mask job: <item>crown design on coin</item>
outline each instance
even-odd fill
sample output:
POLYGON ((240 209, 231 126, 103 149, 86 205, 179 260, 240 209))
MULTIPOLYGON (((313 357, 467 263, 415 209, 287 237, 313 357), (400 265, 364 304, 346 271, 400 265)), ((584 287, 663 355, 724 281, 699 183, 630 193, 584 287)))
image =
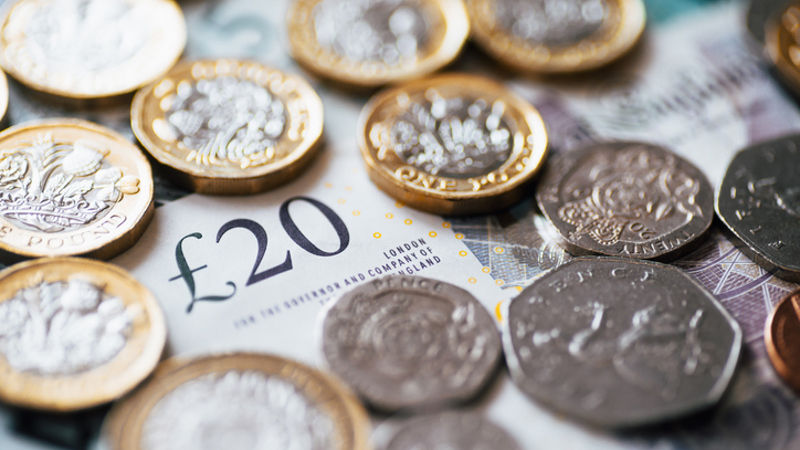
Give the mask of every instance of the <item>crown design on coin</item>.
POLYGON ((560 219, 576 227, 571 233, 571 239, 577 239, 586 233, 594 240, 603 245, 612 245, 618 242, 624 228, 645 219, 656 222, 669 220, 686 224, 696 216, 703 217, 702 211, 695 200, 700 188, 699 182, 677 168, 676 158, 669 156, 662 158, 656 157, 643 148, 634 147, 621 153, 613 159, 598 163, 592 171, 593 188, 581 198, 567 203, 557 211, 560 219))
POLYGON ((110 166, 104 159, 108 152, 92 141, 81 139, 71 144, 55 142, 51 133, 38 136, 37 140, 28 145, 0 152, 0 214, 5 218, 43 232, 71 231, 94 221, 111 206, 120 201, 124 194, 135 194, 139 192, 139 178, 124 175, 120 169, 110 166))

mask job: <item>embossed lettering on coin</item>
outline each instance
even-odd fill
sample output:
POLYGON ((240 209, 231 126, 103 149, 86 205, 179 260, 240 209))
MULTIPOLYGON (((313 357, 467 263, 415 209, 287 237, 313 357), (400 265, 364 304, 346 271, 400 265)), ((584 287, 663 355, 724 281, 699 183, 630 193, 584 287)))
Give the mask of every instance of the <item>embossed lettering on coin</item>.
POLYGON ((593 69, 615 60, 632 48, 639 38, 645 25, 645 10, 641 0, 472 0, 468 4, 476 41, 491 54, 506 64, 525 70, 540 72, 566 72, 593 69))
POLYGON ((325 357, 332 370, 345 380, 363 397, 379 408, 391 410, 469 399, 482 387, 494 369, 500 353, 500 339, 494 322, 482 305, 467 292, 447 283, 419 277, 389 276, 357 288, 343 295, 325 312, 322 321, 322 346, 325 357))
POLYGON ((10 403, 27 407, 66 411, 86 408, 114 400, 131 389, 149 375, 160 358, 166 336, 166 329, 161 311, 152 295, 126 272, 109 264, 78 258, 37 259, 15 265, 0 274, 0 368, 4 381, 0 388, 0 398, 10 403))
POLYGON ((565 238, 567 246, 609 255, 648 259, 675 255, 707 231, 713 218, 713 191, 705 176, 697 168, 681 158, 659 147, 640 143, 609 143, 594 145, 562 155, 547 169, 537 191, 537 200, 543 212, 565 238))
POLYGON ((13 77, 32 88, 64 97, 89 99, 114 96, 130 92, 160 76, 172 66, 182 53, 186 39, 185 23, 179 7, 172 0, 78 0, 74 1, 24 0, 14 5, 3 21, 0 42, 3 65, 13 77))
POLYGON ((197 192, 222 194, 258 192, 289 180, 310 161, 321 138, 323 122, 321 100, 303 79, 255 63, 230 60, 187 62, 175 68, 159 81, 139 91, 132 106, 132 126, 136 135, 148 151, 161 162, 186 174, 181 179, 197 192))
POLYGON ((481 77, 464 75, 447 75, 410 83, 389 89, 375 96, 362 111, 358 135, 362 152, 367 162, 370 177, 379 187, 400 200, 420 209, 443 214, 461 214, 502 208, 519 199, 523 183, 532 177, 540 166, 546 151, 547 137, 541 117, 533 107, 503 87, 481 77))
POLYGON ((742 151, 734 157, 718 190, 716 201, 716 209, 721 219, 744 244, 742 251, 755 262, 779 277, 796 282, 800 281, 800 187, 800 136, 795 135, 756 145, 742 151))
POLYGON ((310 70, 321 76, 357 86, 375 86, 403 79, 419 77, 435 71, 452 61, 460 51, 468 34, 468 20, 463 2, 451 0, 298 0, 291 5, 288 19, 290 42, 295 59, 310 70))
POLYGON ((509 434, 497 425, 475 413, 448 412, 433 416, 422 416, 410 420, 399 428, 386 446, 385 450, 405 450, 409 449, 422 450, 452 449, 467 450, 520 450, 519 446, 509 434))
POLYGON ((577 258, 541 277, 512 301, 509 307, 504 340, 507 360, 512 376, 521 389, 534 399, 581 420, 611 427, 633 426, 670 418, 709 406, 719 400, 734 371, 741 343, 741 328, 703 286, 677 268, 657 263, 607 258, 577 258))

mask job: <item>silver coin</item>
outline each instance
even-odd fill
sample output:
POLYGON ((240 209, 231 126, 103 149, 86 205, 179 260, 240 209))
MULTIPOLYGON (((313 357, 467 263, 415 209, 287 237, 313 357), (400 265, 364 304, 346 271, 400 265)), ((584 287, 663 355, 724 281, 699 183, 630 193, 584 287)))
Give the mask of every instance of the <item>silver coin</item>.
POLYGON ((739 248, 752 260, 777 276, 791 281, 800 282, 800 215, 800 134, 749 147, 736 155, 729 166, 716 197, 716 209, 719 216, 727 226, 745 245, 739 248))
POLYGON ((509 306, 504 339, 506 359, 514 381, 530 397, 579 420, 611 428, 636 426, 672 418, 713 405, 720 399, 733 374, 740 350, 742 333, 740 327, 709 291, 680 269, 660 263, 601 257, 575 259, 543 276, 514 299, 509 306))
POLYGON ((537 200, 542 211, 563 237, 567 251, 579 254, 588 251, 607 255, 639 259, 661 259, 674 258, 692 249, 709 228, 713 218, 713 189, 704 174, 691 163, 660 147, 649 144, 633 142, 595 144, 563 154, 549 165, 537 189, 537 200))
POLYGON ((445 282, 419 277, 394 275, 372 281, 341 296, 325 312, 321 322, 322 350, 329 368, 376 408, 387 410, 420 407, 465 400, 474 396, 493 373, 501 352, 501 342, 496 323, 482 305, 468 292, 445 282))
POLYGON ((470 450, 520 450, 518 443, 504 430, 492 422, 475 413, 447 412, 434 416, 425 416, 412 419, 399 428, 386 446, 384 450, 443 450, 447 449, 470 450))

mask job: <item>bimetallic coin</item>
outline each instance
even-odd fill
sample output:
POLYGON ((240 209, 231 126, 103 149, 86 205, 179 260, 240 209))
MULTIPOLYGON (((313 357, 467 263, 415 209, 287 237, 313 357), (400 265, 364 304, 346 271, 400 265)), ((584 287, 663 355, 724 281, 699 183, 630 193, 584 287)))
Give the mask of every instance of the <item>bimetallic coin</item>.
POLYGON ((796 390, 800 390, 800 292, 794 292, 781 301, 775 308, 767 321, 764 333, 765 342, 770 361, 778 374, 790 385, 796 390))
POLYGON ((472 23, 473 35, 479 45, 503 63, 524 71, 547 73, 572 72, 594 69, 614 61, 630 50, 639 39, 645 27, 645 8, 642 0, 469 0, 467 4, 472 23))
POLYGON ((0 124, 7 124, 7 117, 9 101, 9 89, 8 82, 6 76, 4 72, 0 71, 0 124))
POLYGON ((635 426, 673 418, 715 404, 720 398, 733 374, 740 350, 742 334, 740 327, 731 316, 701 284, 677 268, 659 263, 600 257, 575 259, 541 277, 511 302, 505 324, 504 345, 507 362, 515 383, 533 399, 582 421, 613 428, 635 426))
POLYGON ((74 119, 50 119, 17 125, 0 133, 0 250, 25 257, 81 255, 107 259, 129 248, 141 236, 153 215, 153 179, 149 163, 137 147, 112 130, 86 121, 74 119))
POLYGON ((495 370, 501 349, 500 337, 494 320, 479 302, 468 292, 445 282, 419 277, 395 275, 379 279, 356 288, 340 297, 321 313, 321 345, 325 359, 331 370, 344 380, 363 398, 379 409, 392 410, 438 405, 448 402, 466 400, 474 396, 486 383, 495 370))
POLYGON ((60 97, 75 99, 93 99, 114 97, 131 92, 161 76, 175 64, 184 49, 186 38, 185 22, 179 6, 173 0, 82 0, 68 1, 46 0, 22 0, 11 7, 0 26, 0 62, 10 75, 30 88, 60 97))
POLYGON ((545 171, 536 193, 538 203, 542 211, 563 237, 568 250, 578 254, 587 251, 614 256, 642 259, 673 258, 693 248, 710 227, 713 217, 713 189, 704 174, 691 163, 658 146, 634 142, 617 142, 596 144, 560 155, 545 171))
POLYGON ((800 135, 793 135, 753 146, 742 151, 734 157, 717 192, 716 209, 719 216, 728 227, 745 245, 740 247, 741 251, 757 263, 777 276, 791 281, 800 282, 800 194, 800 135))
POLYGON ((105 429, 106 440, 111 450, 247 449, 366 450, 369 425, 366 413, 350 393, 335 380, 311 368, 296 362, 265 354, 238 353, 198 358, 192 360, 172 359, 160 365, 153 377, 131 395, 117 403, 106 420, 105 429))
POLYGON ((115 400, 136 386, 151 373, 159 361, 166 339, 166 327, 163 315, 153 295, 125 271, 107 263, 77 258, 47 258, 20 263, 0 272, 0 379, 0 399, 10 404, 31 408, 64 411, 83 409, 115 400))
POLYGON ((779 10, 777 14, 772 15, 766 26, 765 45, 769 56, 788 87, 800 93, 800 2, 792 1, 779 10))
POLYGON ((513 438, 504 430, 490 421, 474 413, 447 412, 433 416, 424 416, 411 419, 400 428, 385 447, 385 450, 434 450, 447 449, 470 450, 520 450, 521 448, 513 438))
POLYGON ((292 54, 299 63, 318 76, 356 87, 373 87, 397 81, 420 77, 432 73, 453 61, 460 52, 469 34, 469 20, 462 0, 295 0, 290 7, 288 18, 288 30, 292 54))
POLYGON ((158 161, 175 170, 174 179, 194 191, 209 194, 250 194, 260 192, 293 179, 312 159, 322 138, 323 113, 321 100, 310 85, 299 76, 287 74, 254 62, 221 59, 183 63, 172 70, 163 78, 139 91, 134 98, 131 111, 132 128, 140 142, 158 161))
POLYGON ((540 168, 547 150, 547 136, 542 118, 534 107, 501 85, 482 77, 464 74, 444 75, 408 83, 388 89, 374 96, 363 109, 359 122, 358 140, 371 180, 388 194, 413 207, 442 215, 480 213, 507 207, 522 198, 524 185, 540 168))

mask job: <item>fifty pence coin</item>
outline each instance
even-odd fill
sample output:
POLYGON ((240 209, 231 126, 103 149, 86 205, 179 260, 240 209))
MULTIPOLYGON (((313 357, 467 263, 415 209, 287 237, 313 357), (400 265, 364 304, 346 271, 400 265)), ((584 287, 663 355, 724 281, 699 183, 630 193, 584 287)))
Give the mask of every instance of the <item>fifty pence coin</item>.
POLYGON ((318 76, 356 87, 374 87, 392 82, 425 76, 452 62, 460 52, 469 34, 469 20, 462 0, 295 0, 290 6, 287 22, 291 52, 299 63, 318 76))
POLYGON ((321 313, 321 344, 324 357, 330 369, 349 384, 360 396, 379 409, 395 410, 428 406, 470 399, 481 389, 495 370, 501 349, 500 337, 495 322, 486 310, 470 293, 448 283, 420 277, 393 275, 376 280, 356 288, 340 297, 321 313))
POLYGON ((716 209, 720 218, 745 246, 740 246, 742 252, 767 270, 784 279, 800 282, 800 211, 800 135, 793 135, 750 147, 737 154, 732 161, 717 192, 716 209))
POLYGON ((522 198, 525 183, 531 179, 541 166, 547 150, 547 136, 543 120, 535 108, 503 86, 483 77, 463 74, 450 74, 411 82, 388 89, 374 96, 363 109, 359 121, 358 135, 359 143, 371 180, 380 188, 403 203, 422 210, 443 215, 482 213, 507 207, 522 198))
POLYGON ((25 257, 84 255, 102 259, 110 258, 132 246, 145 230, 153 214, 153 180, 150 164, 138 148, 113 130, 86 121, 74 119, 50 119, 17 125, 0 133, 0 250, 25 257))
POLYGON ((113 450, 241 449, 367 450, 368 446, 369 421, 365 411, 352 395, 335 380, 305 365, 275 356, 263 354, 236 353, 185 360, 174 358, 162 363, 150 379, 132 394, 116 404, 107 418, 104 431, 107 444, 113 450))
POLYGON ((209 194, 253 194, 292 180, 313 159, 322 137, 323 113, 321 100, 313 89, 304 79, 252 62, 222 59, 182 63, 160 80, 140 90, 135 96, 131 111, 132 128, 142 145, 161 163, 174 170, 174 179, 194 191, 209 194))
POLYGON ((410 419, 397 430, 387 445, 382 448, 386 450, 432 450, 447 449, 470 450, 522 450, 516 441, 504 430, 494 423, 476 413, 468 413, 451 411, 433 416, 423 416, 410 419))
POLYGON ((713 189, 702 172, 686 160, 658 146, 633 141, 595 144, 560 155, 547 168, 538 186, 536 196, 541 210, 563 237, 568 251, 579 253, 588 251, 607 255, 640 259, 673 258, 693 248, 692 243, 697 243, 709 228, 713 218, 713 189))
POLYGON ((159 77, 173 66, 183 51, 186 40, 185 22, 179 6, 173 0, 85 0, 71 1, 39 0, 21 0, 9 9, 0 26, 0 61, 11 76, 32 89, 63 98, 82 100, 114 97, 131 92, 159 77))
POLYGON ((166 341, 166 327, 163 315, 153 295, 125 271, 108 263, 76 258, 49 258, 23 262, 0 272, 0 380, 0 399, 10 404, 30 408, 60 411, 70 411, 92 407, 115 400, 136 386, 152 372, 159 360, 166 341))
POLYGON ((572 72, 594 69, 614 61, 629 51, 639 39, 645 27, 645 9, 643 0, 469 0, 467 4, 472 23, 473 36, 479 45, 491 55, 503 63, 524 71, 547 73, 572 72))
POLYGON ((790 385, 796 390, 800 390, 800 292, 795 292, 782 300, 773 310, 767 321, 764 333, 765 342, 769 358, 777 373, 790 385))
POLYGON ((788 2, 767 20, 765 43, 767 53, 788 87, 800 94, 800 59, 797 58, 800 54, 800 2, 788 2))
POLYGON ((504 339, 505 357, 514 381, 531 398, 579 420, 611 428, 635 426, 669 419, 713 405, 720 399, 733 374, 740 350, 742 334, 740 327, 731 316, 701 284, 677 268, 659 263, 596 257, 575 259, 544 275, 523 291, 509 304, 504 339))

